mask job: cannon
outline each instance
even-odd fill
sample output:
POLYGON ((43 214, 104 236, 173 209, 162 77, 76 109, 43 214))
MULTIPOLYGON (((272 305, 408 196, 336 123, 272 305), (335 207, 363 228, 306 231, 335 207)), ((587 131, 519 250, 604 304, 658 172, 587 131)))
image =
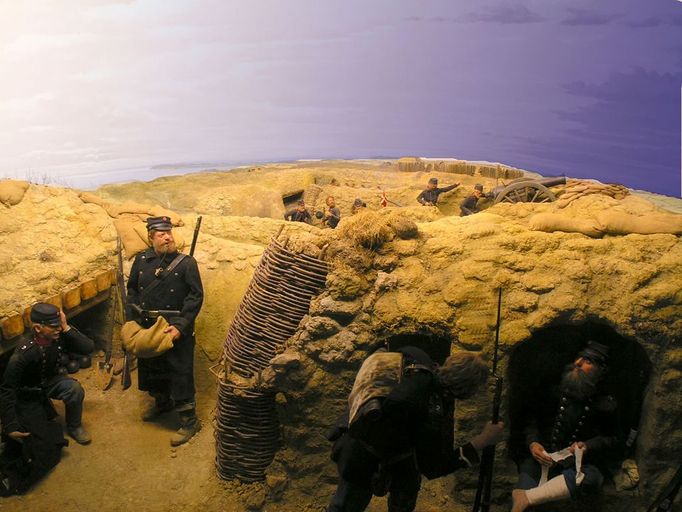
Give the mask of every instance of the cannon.
POLYGON ((539 179, 527 178, 520 178, 513 181, 508 185, 496 187, 492 190, 492 197, 494 197, 494 204, 505 202, 513 203, 526 202, 542 203, 555 201, 556 197, 548 188, 566 183, 566 177, 552 177, 539 179))

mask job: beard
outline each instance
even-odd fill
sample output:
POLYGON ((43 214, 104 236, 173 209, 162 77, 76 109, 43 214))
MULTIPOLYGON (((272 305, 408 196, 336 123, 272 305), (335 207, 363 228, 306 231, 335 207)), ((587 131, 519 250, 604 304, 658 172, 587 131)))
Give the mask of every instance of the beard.
POLYGON ((561 382, 561 389, 565 394, 574 399, 581 400, 585 400, 595 393, 600 375, 599 371, 591 374, 586 373, 577 367, 574 363, 570 363, 565 367, 561 382))

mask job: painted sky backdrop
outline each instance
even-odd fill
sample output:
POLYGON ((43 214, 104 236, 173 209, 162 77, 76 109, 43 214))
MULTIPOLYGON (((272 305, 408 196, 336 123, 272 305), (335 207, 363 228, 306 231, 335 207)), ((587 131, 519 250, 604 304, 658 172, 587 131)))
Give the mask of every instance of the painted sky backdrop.
POLYGON ((461 0, 288 0, 228 1, 0 0, 0 176, 56 177, 76 187, 116 180, 126 170, 171 163, 268 161, 304 158, 358 158, 414 155, 496 161, 550 175, 589 177, 674 196, 680 196, 680 102, 682 94, 682 2, 675 0, 527 0, 513 1, 461 0))

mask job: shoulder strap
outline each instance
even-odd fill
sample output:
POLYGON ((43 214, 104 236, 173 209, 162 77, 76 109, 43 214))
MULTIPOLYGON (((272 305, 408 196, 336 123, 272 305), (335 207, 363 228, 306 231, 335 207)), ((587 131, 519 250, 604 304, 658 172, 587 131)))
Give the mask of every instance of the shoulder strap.
POLYGON ((173 271, 178 265, 186 256, 185 254, 179 253, 178 254, 161 275, 139 296, 138 300, 141 304, 143 298, 146 298, 153 290, 157 288, 164 279, 173 272, 173 271))

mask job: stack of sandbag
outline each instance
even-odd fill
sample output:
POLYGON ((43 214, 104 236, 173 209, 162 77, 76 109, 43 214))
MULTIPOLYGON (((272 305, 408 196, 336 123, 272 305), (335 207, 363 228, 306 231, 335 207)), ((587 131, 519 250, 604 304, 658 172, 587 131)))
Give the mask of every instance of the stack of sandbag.
POLYGON ((569 180, 565 186, 563 192, 558 193, 558 198, 555 205, 559 208, 564 208, 580 197, 592 194, 599 194, 608 196, 619 200, 624 198, 630 193, 628 189, 622 185, 616 184, 604 184, 597 182, 582 180, 569 180))
MULTIPOLYGON (((113 220, 114 225, 122 241, 126 256, 129 260, 139 252, 147 249, 149 245, 145 221, 147 217, 164 216, 170 217, 174 227, 184 226, 184 222, 179 215, 172 211, 157 205, 148 205, 130 202, 118 204, 107 201, 92 193, 83 192, 78 194, 83 202, 97 204, 103 208, 113 220)), ((184 239, 175 232, 174 236, 176 244, 179 249, 184 247, 184 239)))
POLYGON ((682 215, 656 211, 646 212, 640 215, 633 214, 615 208, 611 208, 597 213, 593 216, 580 217, 563 213, 542 213, 534 215, 529 221, 529 226, 533 231, 580 233, 593 238, 597 238, 607 235, 650 234, 673 234, 678 235, 682 234, 682 215))

